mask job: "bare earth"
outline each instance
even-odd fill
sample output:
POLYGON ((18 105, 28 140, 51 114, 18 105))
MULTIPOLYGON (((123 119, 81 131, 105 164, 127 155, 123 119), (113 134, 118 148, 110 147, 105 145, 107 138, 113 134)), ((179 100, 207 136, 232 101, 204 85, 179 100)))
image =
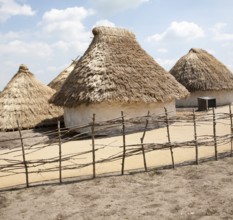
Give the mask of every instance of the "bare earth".
POLYGON ((216 161, 211 161, 197 165, 176 168, 175 170, 160 170, 130 175, 99 178, 92 180, 69 184, 59 185, 40 186, 20 190, 0 192, 0 219, 5 220, 37 219, 42 220, 49 219, 54 220, 99 219, 193 219, 233 219, 233 159, 229 157, 216 161))

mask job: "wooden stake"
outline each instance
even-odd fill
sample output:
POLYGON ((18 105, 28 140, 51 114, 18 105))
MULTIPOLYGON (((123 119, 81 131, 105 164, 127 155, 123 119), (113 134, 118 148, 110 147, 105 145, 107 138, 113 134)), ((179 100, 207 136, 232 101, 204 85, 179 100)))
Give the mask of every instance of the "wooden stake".
POLYGON ((218 158, 217 143, 216 136, 216 121, 215 114, 215 110, 213 107, 213 129, 214 141, 215 155, 215 159, 217 162, 218 158))
POLYGON ((124 175, 125 158, 126 150, 125 134, 125 127, 124 116, 123 111, 121 111, 122 121, 122 128, 123 142, 123 148, 122 163, 122 167, 121 174, 124 175))
POLYGON ((230 119, 231 127, 230 131, 231 133, 231 149, 230 154, 232 158, 233 155, 233 124, 232 117, 231 104, 229 104, 230 119))
POLYGON ((144 166, 146 173, 147 171, 147 166, 145 154, 144 144, 143 143, 146 132, 148 125, 148 121, 149 123, 148 119, 150 112, 149 110, 148 112, 146 122, 146 123, 142 137, 140 140, 141 140, 141 146, 143 158, 144 166))
POLYGON ((97 177, 96 176, 96 172, 95 161, 95 114, 93 114, 93 120, 91 128, 92 136, 92 151, 93 167, 93 178, 97 177))
POLYGON ((193 108, 193 118, 194 132, 195 146, 196 160, 196 164, 198 165, 199 164, 198 155, 198 144, 197 139, 196 124, 196 120, 195 111, 193 108))
POLYGON ((171 157, 172 161, 172 166, 174 170, 175 167, 174 158, 172 145, 171 144, 170 136, 169 125, 169 121, 168 116, 167 109, 164 107, 166 119, 167 131, 168 142, 170 146, 171 157))
POLYGON ((19 125, 18 119, 17 121, 16 119, 17 123, 18 129, 21 142, 22 154, 24 167, 25 167, 26 183, 26 187, 29 187, 29 182, 28 169, 26 160, 25 156, 25 152, 23 140, 20 126, 19 125))
POLYGON ((59 145, 59 182, 62 183, 62 155, 61 142, 61 138, 60 125, 60 121, 58 121, 58 131, 59 145))

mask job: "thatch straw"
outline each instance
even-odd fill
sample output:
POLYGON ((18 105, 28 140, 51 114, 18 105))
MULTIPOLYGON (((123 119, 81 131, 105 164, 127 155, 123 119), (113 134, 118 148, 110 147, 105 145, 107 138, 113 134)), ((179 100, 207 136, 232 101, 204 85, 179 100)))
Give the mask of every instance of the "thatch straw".
POLYGON ((155 62, 153 58, 146 53, 140 46, 136 40, 134 34, 125 29, 108 27, 97 27, 93 29, 94 37, 89 47, 67 79, 61 88, 51 100, 55 105, 70 107, 75 107, 83 103, 97 103, 105 101, 108 102, 120 102, 124 103, 141 102, 147 103, 158 102, 165 102, 184 97, 188 95, 188 91, 181 85, 174 78, 155 62))
POLYGON ((192 48, 185 56, 181 57, 170 71, 170 72, 176 79, 179 82, 187 88, 190 92, 195 91, 220 90, 233 90, 233 75, 229 69, 214 57, 206 51, 202 49, 194 49, 192 48))
POLYGON ((56 91, 38 81, 34 76, 28 69, 26 65, 21 65, 18 71, 3 90, 0 95, 0 130, 8 130, 17 129, 17 124, 16 120, 19 120, 20 125, 24 128, 33 128, 36 126, 41 126, 53 124, 55 123, 54 119, 61 116, 63 113, 62 109, 48 103, 48 101, 55 92, 56 91))
POLYGON ((71 64, 66 68, 56 77, 48 84, 48 86, 57 91, 60 89, 64 82, 67 78, 70 73, 71 73, 78 61, 78 59, 74 59, 76 60, 73 60, 71 64))

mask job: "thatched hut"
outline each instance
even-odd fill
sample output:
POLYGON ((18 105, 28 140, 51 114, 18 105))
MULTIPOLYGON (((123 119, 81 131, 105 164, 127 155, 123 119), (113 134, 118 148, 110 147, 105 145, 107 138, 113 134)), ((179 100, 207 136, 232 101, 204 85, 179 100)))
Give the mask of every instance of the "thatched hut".
POLYGON ((74 59, 76 60, 73 60, 71 64, 66 68, 56 77, 48 84, 48 86, 57 91, 59 90, 66 79, 70 73, 71 73, 78 61, 78 59, 74 59))
POLYGON ((175 100, 188 95, 188 91, 180 84, 173 77, 154 61, 154 59, 145 52, 137 42, 134 34, 126 29, 107 27, 97 27, 92 30, 94 37, 89 47, 84 54, 79 60, 78 64, 68 77, 59 91, 55 94, 51 100, 54 104, 64 107, 64 118, 66 126, 82 125, 90 122, 93 114, 96 113, 96 120, 101 121, 115 118, 120 116, 122 111, 130 117, 146 115, 148 110, 152 113, 159 114, 164 112, 164 106, 170 111, 175 113, 175 100))
POLYGON ((37 80, 34 76, 28 69, 26 65, 21 65, 18 71, 6 86, 0 95, 0 130, 13 130, 18 128, 17 123, 17 119, 21 127, 26 129, 31 128, 49 125, 56 123, 56 119, 62 116, 63 112, 61 108, 49 103, 48 101, 55 92, 56 91, 37 80))
POLYGON ((170 72, 176 79, 180 83, 187 88, 190 93, 190 97, 187 99, 177 101, 177 107, 196 107, 198 104, 197 97, 212 97, 216 98, 216 105, 223 105, 228 104, 233 102, 233 75, 231 71, 224 65, 213 56, 206 51, 202 49, 192 49, 185 56, 181 57, 170 71, 170 72))

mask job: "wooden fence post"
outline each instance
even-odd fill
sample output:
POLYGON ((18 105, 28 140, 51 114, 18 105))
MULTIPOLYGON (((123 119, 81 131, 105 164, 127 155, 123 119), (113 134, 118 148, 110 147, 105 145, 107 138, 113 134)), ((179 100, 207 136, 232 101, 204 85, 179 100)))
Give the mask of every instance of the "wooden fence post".
POLYGON ((146 173, 147 171, 147 166, 145 154, 144 144, 143 143, 146 132, 148 125, 148 121, 149 123, 148 119, 150 112, 149 110, 148 112, 146 122, 146 123, 142 137, 140 140, 141 140, 141 146, 143 158, 144 166, 146 173))
POLYGON ((233 124, 232 117, 231 104, 229 104, 230 119, 231 129, 230 127, 231 137, 231 149, 230 154, 232 158, 233 155, 233 124))
POLYGON ((196 120, 195 111, 193 108, 193 118, 194 132, 195 146, 196 161, 197 166, 199 164, 198 153, 198 146, 197 137, 196 124, 196 120))
POLYGON ((169 125, 169 121, 168 116, 167 109, 164 107, 166 119, 167 131, 168 142, 170 146, 171 157, 172 161, 172 166, 174 170, 175 167, 174 158, 172 144, 171 146, 170 134, 169 125))
POLYGON ((125 134, 125 124, 123 111, 121 111, 122 121, 122 128, 123 142, 123 148, 122 163, 122 167, 121 174, 124 175, 125 158, 126 150, 125 134))
POLYGON ((217 162, 218 158, 217 143, 216 136, 216 121, 215 112, 215 108, 213 108, 213 131, 214 141, 215 155, 215 159, 217 162))
POLYGON ((97 177, 96 176, 96 172, 95 161, 95 114, 93 114, 92 123, 91 129, 92 135, 92 152, 93 168, 93 178, 97 177))
POLYGON ((25 156, 25 152, 23 140, 20 126, 18 120, 16 120, 17 122, 18 129, 21 142, 22 154, 24 167, 25 167, 26 183, 26 187, 29 187, 29 182, 28 169, 26 160, 25 156))
POLYGON ((61 138, 60 125, 60 121, 58 121, 58 132, 59 144, 58 142, 59 146, 59 182, 62 183, 62 155, 61 142, 61 138))

